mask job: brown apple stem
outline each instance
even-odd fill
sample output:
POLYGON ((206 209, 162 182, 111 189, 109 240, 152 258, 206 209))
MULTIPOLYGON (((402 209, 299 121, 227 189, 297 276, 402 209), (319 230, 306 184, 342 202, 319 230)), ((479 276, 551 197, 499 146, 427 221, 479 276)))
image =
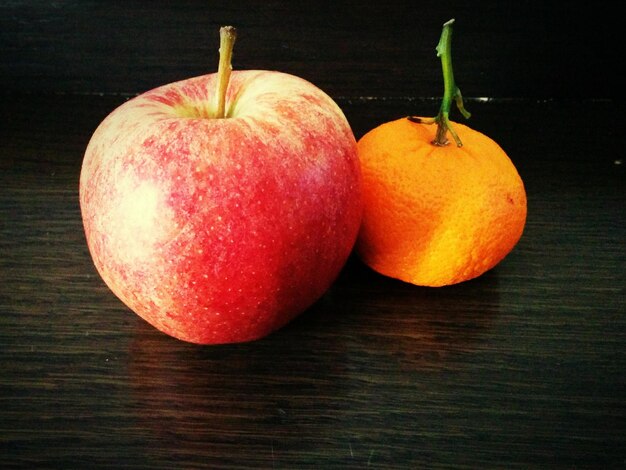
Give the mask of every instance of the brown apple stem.
POLYGON ((215 118, 225 118, 226 95, 232 68, 232 54, 236 37, 236 28, 229 26, 220 27, 220 45, 219 52, 220 56, 217 77, 218 82, 215 99, 217 104, 215 118))

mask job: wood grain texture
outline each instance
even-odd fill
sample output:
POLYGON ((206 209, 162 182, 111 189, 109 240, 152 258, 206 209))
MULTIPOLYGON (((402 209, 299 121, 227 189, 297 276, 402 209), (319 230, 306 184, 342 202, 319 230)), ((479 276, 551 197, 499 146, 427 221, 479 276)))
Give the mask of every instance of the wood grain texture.
POLYGON ((618 71, 623 58, 618 18, 611 3, 601 2, 581 6, 552 1, 526 1, 504 2, 499 0, 430 2, 399 0, 368 2, 344 0, 300 2, 233 0, 171 2, 130 0, 105 2, 68 0, 48 1, 0 1, 0 89, 24 92, 136 93, 176 80, 217 70, 218 28, 228 23, 240 28, 234 58, 235 69, 277 69, 307 78, 335 97, 439 96, 442 89, 440 67, 435 51, 443 22, 456 18, 453 52, 457 80, 465 96, 508 98, 617 98, 622 85, 618 71))
MULTIPOLYGON (((287 327, 255 343, 213 347, 197 347, 164 336, 126 309, 102 283, 91 262, 82 231, 77 190, 82 153, 97 123, 125 98, 116 96, 36 95, 7 95, 0 100, 0 464, 4 468, 221 468, 228 469, 385 468, 624 468, 626 456, 624 273, 624 165, 619 137, 624 127, 624 105, 601 101, 467 102, 474 117, 467 123, 496 139, 515 162, 527 186, 530 207, 527 228, 518 246, 496 269, 473 281, 441 289, 420 288, 378 276, 353 257, 326 296, 287 327), (589 116, 614 116, 601 125, 590 125, 589 116)), ((386 120, 410 114, 434 114, 437 106, 432 100, 340 100, 357 137, 386 120)))

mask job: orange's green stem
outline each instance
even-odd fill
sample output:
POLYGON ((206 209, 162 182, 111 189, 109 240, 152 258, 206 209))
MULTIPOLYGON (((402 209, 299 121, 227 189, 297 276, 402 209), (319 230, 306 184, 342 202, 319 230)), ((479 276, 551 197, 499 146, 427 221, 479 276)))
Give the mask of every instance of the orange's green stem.
POLYGON ((219 52, 220 56, 217 75, 218 83, 215 96, 216 106, 215 118, 224 118, 226 114, 225 110, 226 94, 232 69, 232 54, 236 37, 236 29, 231 26, 225 26, 220 28, 220 47, 219 52))
POLYGON ((454 19, 451 19, 443 25, 443 30, 438 44, 436 48, 437 56, 441 58, 444 82, 444 94, 439 112, 437 116, 433 118, 425 118, 409 117, 409 120, 426 124, 431 124, 436 123, 438 127, 436 136, 432 143, 438 146, 443 146, 448 145, 447 132, 450 132, 458 147, 462 147, 462 142, 454 130, 449 120, 449 114, 453 99, 464 118, 469 118, 471 115, 464 107, 462 95, 458 87, 455 82, 452 67, 451 48, 452 26, 454 19))

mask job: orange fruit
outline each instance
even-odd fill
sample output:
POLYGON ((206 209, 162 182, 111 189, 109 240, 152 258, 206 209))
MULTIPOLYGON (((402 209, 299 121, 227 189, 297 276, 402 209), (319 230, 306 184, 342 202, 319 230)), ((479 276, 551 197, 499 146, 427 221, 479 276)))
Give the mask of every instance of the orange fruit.
POLYGON ((527 214, 527 203, 524 185, 514 165, 502 148, 487 136, 459 123, 451 123, 462 145, 434 145, 438 126, 413 122, 408 117, 382 124, 364 135, 358 142, 358 151, 362 167, 364 195, 364 216, 356 247, 357 253, 364 263, 381 274, 414 284, 426 286, 443 286, 457 283, 477 277, 495 266, 512 250, 522 236, 527 214))

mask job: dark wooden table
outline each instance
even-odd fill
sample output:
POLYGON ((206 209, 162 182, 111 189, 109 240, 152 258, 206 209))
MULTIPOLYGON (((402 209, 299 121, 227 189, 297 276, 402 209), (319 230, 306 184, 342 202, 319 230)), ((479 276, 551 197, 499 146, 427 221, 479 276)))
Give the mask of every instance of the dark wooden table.
MULTIPOLYGON (((104 285, 91 262, 82 230, 77 193, 81 157, 90 135, 103 117, 126 98, 120 95, 14 94, 0 98, 0 467, 5 468, 431 468, 624 468, 625 460, 626 411, 624 405, 626 353, 624 210, 624 105, 608 100, 556 101, 468 100, 472 126, 490 135, 506 149, 524 179, 528 194, 528 222, 520 243, 499 266, 476 280, 440 289, 416 287, 376 275, 353 257, 329 292, 306 313, 275 334, 253 343, 204 347, 184 343, 161 334, 123 306, 104 285)), ((383 121, 409 114, 435 114, 437 104, 429 99, 339 99, 357 137, 383 121)))

